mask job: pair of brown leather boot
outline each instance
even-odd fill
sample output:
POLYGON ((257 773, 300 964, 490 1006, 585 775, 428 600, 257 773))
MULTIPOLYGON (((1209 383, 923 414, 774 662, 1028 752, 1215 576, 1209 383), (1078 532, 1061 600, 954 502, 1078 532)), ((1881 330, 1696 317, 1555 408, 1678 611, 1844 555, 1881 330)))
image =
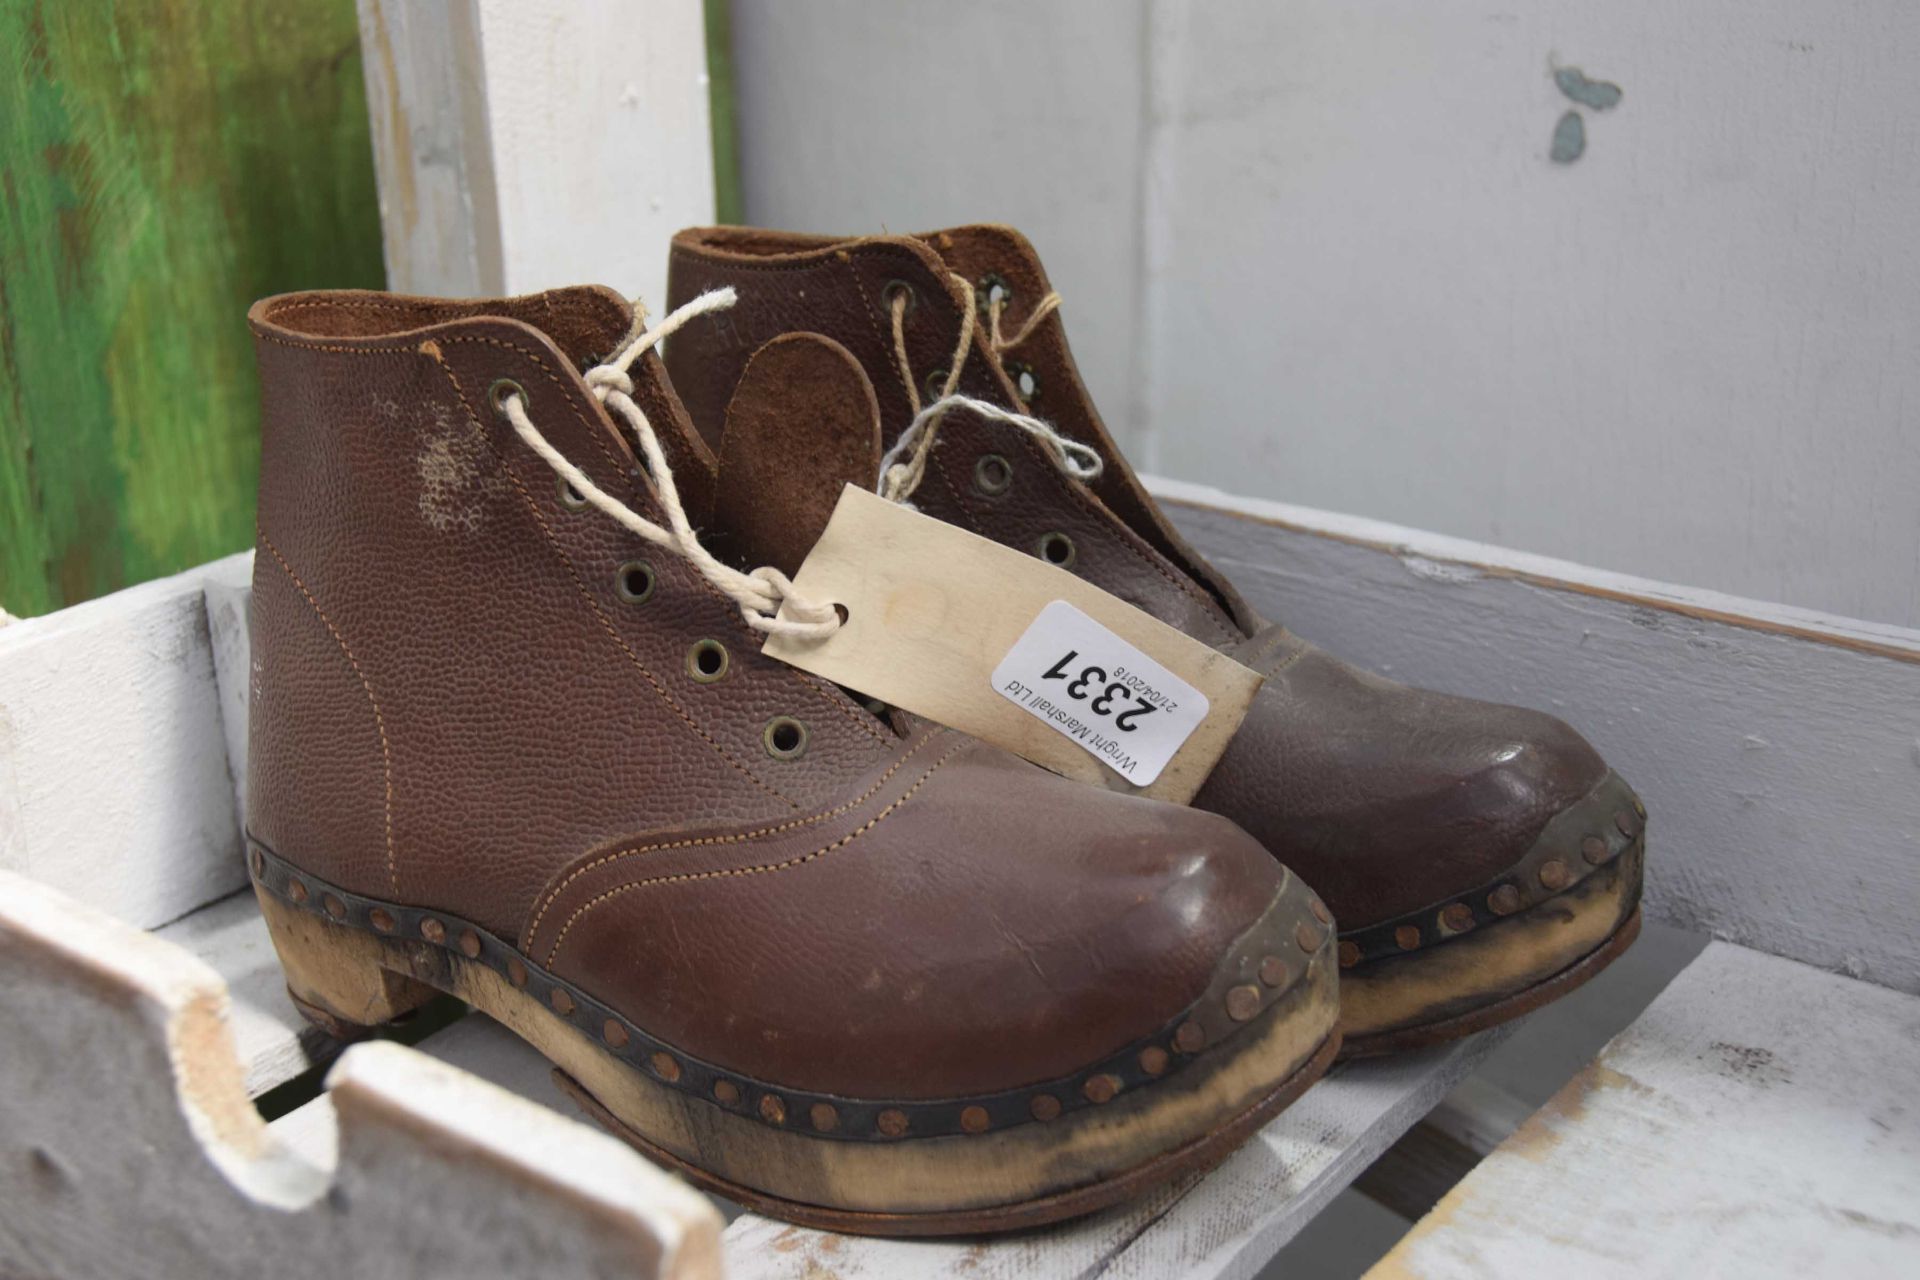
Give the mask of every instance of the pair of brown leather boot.
POLYGON ((889 1234, 1011 1229, 1082 1213, 1215 1161, 1323 1073, 1337 1051, 1377 1053, 1464 1035, 1577 986, 1636 934, 1644 810, 1586 743, 1557 719, 1399 686, 1355 670, 1258 617, 1175 533, 1112 445, 1075 372, 1054 298, 1031 247, 1005 227, 934 234, 841 241, 735 229, 685 232, 674 243, 671 316, 650 332, 618 295, 593 287, 481 302, 331 291, 270 298, 253 307, 265 409, 255 587, 249 834, 251 868, 296 1001, 336 1031, 379 1024, 449 990, 511 1026, 556 1062, 587 1109, 652 1156, 747 1204, 797 1221, 889 1234), (762 655, 766 631, 826 632, 835 621, 789 582, 846 485, 883 486, 901 433, 926 410, 941 418, 910 495, 918 510, 1053 562, 1266 676, 1248 715, 1190 808, 1074 782, 762 655), (1039 416, 1098 464, 1078 470, 1012 415, 1039 416))

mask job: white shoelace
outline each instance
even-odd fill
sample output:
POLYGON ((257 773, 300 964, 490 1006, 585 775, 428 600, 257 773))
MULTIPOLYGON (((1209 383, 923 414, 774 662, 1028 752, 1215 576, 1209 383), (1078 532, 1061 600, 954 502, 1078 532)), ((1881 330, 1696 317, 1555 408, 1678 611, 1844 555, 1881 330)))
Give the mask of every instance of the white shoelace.
MULTIPOLYGON (((1085 483, 1100 476, 1105 463, 1095 449, 1060 434, 1052 425, 1032 415, 1010 411, 992 403, 957 393, 958 382, 974 341, 975 292, 971 284, 955 273, 950 277, 963 296, 963 319, 956 348, 939 398, 923 408, 907 351, 904 324, 907 301, 904 294, 896 294, 890 304, 895 355, 915 416, 881 460, 875 490, 892 502, 906 503, 924 479, 929 459, 945 414, 957 407, 1016 427, 1043 443, 1060 469, 1085 483)), ((1041 321, 1061 304, 1058 293, 1048 293, 1013 338, 1002 338, 999 325, 1005 302, 995 298, 989 307, 990 343, 996 356, 1027 339, 1041 321)))
POLYGON ((663 318, 659 324, 636 335, 606 361, 586 371, 583 378, 595 398, 627 423, 644 457, 669 528, 650 521, 599 488, 547 440, 532 423, 521 395, 506 394, 498 404, 521 439, 586 501, 649 543, 672 551, 692 562, 704 577, 736 603, 747 623, 758 631, 817 641, 834 633, 842 623, 834 606, 812 602, 797 594, 790 578, 769 565, 744 573, 715 559, 703 546, 687 518, 670 468, 648 419, 632 398, 633 384, 628 372, 634 361, 694 317, 734 305, 736 292, 730 287, 704 293, 663 318))

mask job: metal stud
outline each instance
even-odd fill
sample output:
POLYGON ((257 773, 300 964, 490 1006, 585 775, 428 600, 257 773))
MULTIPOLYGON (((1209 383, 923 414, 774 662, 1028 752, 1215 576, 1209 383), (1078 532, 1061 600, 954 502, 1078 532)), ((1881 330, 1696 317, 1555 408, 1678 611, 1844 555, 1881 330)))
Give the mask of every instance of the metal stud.
POLYGON ((446 937, 446 929, 444 924, 436 918, 428 917, 423 919, 420 925, 420 931, 423 937, 434 944, 444 944, 446 937))
POLYGON ((663 1051, 657 1051, 651 1055, 650 1063, 655 1073, 668 1082, 676 1082, 680 1079, 682 1072, 681 1066, 673 1056, 663 1051))
POLYGON ((397 926, 397 922, 391 913, 382 908, 373 908, 369 914, 369 920, 376 930, 385 933, 392 933, 397 926))
POLYGON ((1630 839, 1638 835, 1640 830, 1640 821, 1634 813, 1623 810, 1615 814, 1614 822, 1617 828, 1630 839))
POLYGON ((1174 1038, 1175 1048, 1181 1052, 1190 1054, 1199 1052, 1206 1044, 1206 1034, 1204 1028, 1195 1020, 1188 1020, 1179 1027, 1174 1038))
POLYGON ((1228 991, 1225 1000, 1225 1006, 1230 1017, 1237 1022, 1246 1022, 1256 1016, 1260 1008, 1260 989, 1256 986, 1249 984, 1234 987, 1228 991))
POLYGON ((525 989, 528 979, 528 972, 523 962, 518 957, 510 957, 507 962, 507 973, 510 982, 516 989, 525 989))
POLYGON ((835 1107, 825 1102, 813 1103, 809 1111, 810 1123, 815 1131, 823 1133, 831 1132, 838 1128, 839 1116, 835 1107))
POLYGON ((1314 917, 1323 925, 1330 925, 1332 922, 1330 913, 1322 901, 1316 897, 1309 900, 1309 908, 1314 917))
POLYGON ((469 959, 476 959, 480 956, 482 948, 482 942, 476 931, 468 929, 462 932, 459 939, 459 948, 469 959))
POLYGON ((1606 840, 1599 836, 1590 835, 1583 839, 1581 846, 1582 856, 1591 865, 1597 866, 1607 861, 1610 856, 1610 849, 1606 840))
POLYGON ((1359 964, 1362 957, 1361 951, 1357 943, 1350 940, 1342 940, 1338 945, 1338 960, 1341 968, 1352 968, 1359 964))
POLYGON ((720 1079, 715 1081, 712 1087, 712 1093, 716 1100, 725 1105, 736 1105, 740 1099, 740 1091, 737 1085, 728 1080, 720 1079))
POLYGON ((630 1036, 623 1024, 619 1020, 610 1018, 604 1022, 602 1030, 604 1040, 612 1048, 617 1050, 625 1047, 629 1042, 630 1036))
POLYGON ((253 875, 256 879, 264 877, 264 858, 260 850, 256 849, 251 851, 249 860, 253 875))
POLYGON ((1475 922, 1472 909, 1464 903, 1453 903, 1442 909, 1439 917, 1442 926, 1451 933, 1456 934, 1467 931, 1474 927, 1475 922))
POLYGON ((786 1119, 786 1109, 784 1101, 777 1095, 768 1093, 761 1096, 758 1105, 759 1114, 768 1124, 783 1125, 786 1119))
POLYGON ((333 894, 329 893, 322 896, 322 906, 326 913, 335 920, 343 920, 347 913, 347 909, 343 901, 333 894))
POLYGON ((1323 932, 1309 923, 1303 922, 1297 926, 1295 934, 1296 943, 1302 950, 1310 954, 1318 950, 1324 940, 1323 932))
POLYGON ((1258 970, 1260 981, 1268 987, 1280 987, 1286 982, 1288 974, 1287 966, 1280 957, 1270 955, 1263 959, 1258 970))
POLYGON ((295 904, 302 904, 308 899, 309 893, 306 885, 297 878, 289 881, 288 890, 288 896, 295 904))
POLYGON ((1555 859, 1542 864, 1538 872, 1538 878, 1542 886, 1550 891, 1559 891, 1571 883, 1573 875, 1565 863, 1555 859))
POLYGON ((1169 1055, 1165 1049, 1156 1045, 1143 1048, 1138 1055, 1139 1066, 1145 1074, 1156 1077, 1164 1073, 1169 1063, 1169 1055))
POLYGON ((1029 1102, 1029 1111, 1035 1120, 1043 1122, 1051 1121, 1059 1116, 1063 1107, 1058 1099, 1049 1094, 1042 1093, 1034 1096, 1029 1102))
POLYGON ((1082 1092, 1089 1101, 1098 1104, 1103 1104, 1111 1100, 1120 1091, 1121 1083, 1117 1077, 1107 1073, 1102 1073, 1089 1078, 1082 1086, 1082 1092))
POLYGON ((880 1112, 876 1119, 876 1127, 881 1134, 890 1137, 901 1137, 908 1131, 909 1123, 907 1115, 901 1110, 889 1108, 880 1112))
POLYGON ((554 1011, 563 1017, 570 1017, 576 1005, 568 992, 560 988, 555 988, 551 993, 549 999, 550 1004, 554 1011))
POLYGON ((1497 915, 1506 916, 1518 911, 1522 904, 1521 893, 1514 884, 1504 884, 1495 888, 1488 896, 1488 908, 1497 915))
POLYGON ((1417 949, 1421 943, 1421 934, 1419 928, 1413 925, 1400 925, 1394 931, 1395 944, 1403 951, 1411 951, 1417 949))
POLYGON ((963 1108, 959 1118, 961 1128, 966 1132, 972 1134, 984 1133, 990 1126, 990 1116, 985 1107, 974 1105, 963 1108))

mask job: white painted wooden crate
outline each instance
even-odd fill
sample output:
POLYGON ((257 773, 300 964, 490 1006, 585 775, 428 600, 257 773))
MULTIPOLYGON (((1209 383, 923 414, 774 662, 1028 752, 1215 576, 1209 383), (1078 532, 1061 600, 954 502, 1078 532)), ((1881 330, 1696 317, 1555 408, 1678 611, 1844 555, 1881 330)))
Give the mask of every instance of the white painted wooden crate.
MULTIPOLYGON (((1486 1056, 1502 1034, 1338 1070, 1216 1171, 1077 1224, 990 1242, 859 1241, 741 1215, 726 1227, 706 1201, 575 1116, 536 1054, 489 1020, 471 1016, 409 1048, 377 1043, 346 1050, 319 1098, 266 1125, 247 1102, 336 1052, 290 1008, 241 861, 249 557, 242 556, 0 631, 0 1274, 69 1277, 243 1275, 291 1247, 367 1275, 713 1276, 1250 1276, 1486 1056)), ((1920 945, 1920 636, 1655 585, 1374 524, 1159 483, 1184 531, 1266 610, 1313 638, 1399 677, 1554 709, 1580 725, 1646 796, 1652 816, 1647 911, 1720 938, 1558 1098, 1469 1174, 1380 1268, 1391 1275, 1920 1273, 1920 945)))

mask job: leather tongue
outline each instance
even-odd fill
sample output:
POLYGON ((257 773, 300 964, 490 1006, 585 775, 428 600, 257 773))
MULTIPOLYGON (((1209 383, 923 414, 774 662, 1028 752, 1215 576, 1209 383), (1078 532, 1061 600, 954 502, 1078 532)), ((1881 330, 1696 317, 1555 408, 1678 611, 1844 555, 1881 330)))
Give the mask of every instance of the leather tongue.
POLYGON ((872 487, 881 457, 880 415, 871 383, 855 358, 840 344, 814 333, 790 333, 766 343, 751 359, 729 404, 719 446, 711 528, 731 559, 744 566, 772 565, 791 576, 824 530, 845 484, 872 487))

